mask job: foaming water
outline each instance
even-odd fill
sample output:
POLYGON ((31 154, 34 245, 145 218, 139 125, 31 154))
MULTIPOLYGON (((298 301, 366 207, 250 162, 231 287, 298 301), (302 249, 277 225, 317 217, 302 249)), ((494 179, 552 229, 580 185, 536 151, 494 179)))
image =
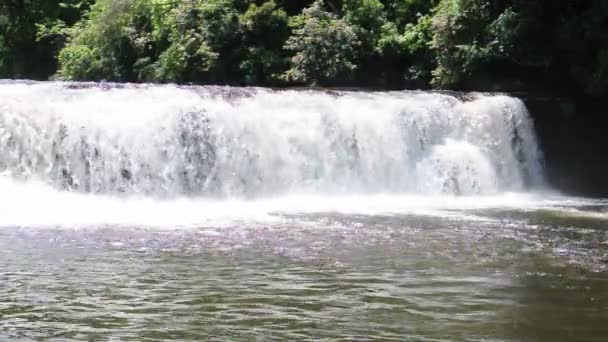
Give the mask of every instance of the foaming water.
POLYGON ((580 206, 592 202, 543 193, 505 193, 498 195, 474 196, 385 194, 320 196, 316 194, 296 194, 258 199, 230 199, 196 198, 160 199, 144 197, 118 197, 107 195, 96 195, 71 192, 59 192, 44 183, 16 183, 12 181, 0 180, 0 192, 11 195, 0 197, 0 226, 43 227, 67 227, 78 228, 112 226, 160 228, 238 227, 245 226, 283 225, 294 221, 293 215, 321 213, 370 215, 398 215, 409 214, 468 219, 475 219, 472 215, 466 214, 467 210, 480 209, 509 208, 521 210, 580 206))
POLYGON ((39 84, 0 83, 0 169, 7 178, 42 182, 60 190, 97 194, 127 196, 149 196, 157 198, 199 197, 214 198, 261 198, 302 193, 326 195, 365 195, 381 193, 438 195, 442 194, 473 195, 496 194, 541 186, 543 182, 540 155, 531 121, 523 104, 517 99, 499 95, 469 94, 466 99, 444 94, 413 92, 372 93, 305 91, 274 91, 262 89, 195 87, 43 83, 39 84))

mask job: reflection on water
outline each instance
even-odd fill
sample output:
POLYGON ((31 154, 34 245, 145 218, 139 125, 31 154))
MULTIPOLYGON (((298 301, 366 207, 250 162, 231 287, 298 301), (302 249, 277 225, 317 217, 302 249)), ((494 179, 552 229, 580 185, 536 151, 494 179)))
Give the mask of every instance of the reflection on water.
POLYGON ((457 217, 397 215, 309 214, 282 216, 283 222, 241 227, 169 230, 128 227, 74 229, 2 228, 0 234, 0 340, 129 340, 133 341, 194 340, 310 340, 338 338, 356 340, 432 341, 439 340, 605 341, 608 331, 608 230, 600 210, 571 207, 565 210, 470 210, 457 217))

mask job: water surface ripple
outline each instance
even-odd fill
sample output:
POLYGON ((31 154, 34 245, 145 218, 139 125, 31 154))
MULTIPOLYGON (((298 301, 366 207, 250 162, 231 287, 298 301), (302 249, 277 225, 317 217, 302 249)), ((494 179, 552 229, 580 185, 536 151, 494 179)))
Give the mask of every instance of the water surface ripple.
POLYGON ((468 210, 461 218, 417 215, 361 215, 330 213, 281 216, 284 223, 216 228, 150 229, 139 227, 44 228, 6 227, 0 230, 0 340, 35 341, 167 341, 292 341, 296 340, 475 341, 604 341, 608 333, 608 274, 608 232, 603 218, 591 215, 601 209, 571 208, 550 210, 468 210))

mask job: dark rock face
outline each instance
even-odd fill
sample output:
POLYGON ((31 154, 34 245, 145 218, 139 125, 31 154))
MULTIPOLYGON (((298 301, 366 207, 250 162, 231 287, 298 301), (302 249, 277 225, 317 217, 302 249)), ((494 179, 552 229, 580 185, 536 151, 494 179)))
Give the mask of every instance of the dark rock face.
POLYGON ((522 96, 534 120, 539 142, 544 153, 546 174, 551 185, 557 189, 569 194, 596 197, 608 197, 608 101, 598 99, 567 97, 535 96, 522 96))

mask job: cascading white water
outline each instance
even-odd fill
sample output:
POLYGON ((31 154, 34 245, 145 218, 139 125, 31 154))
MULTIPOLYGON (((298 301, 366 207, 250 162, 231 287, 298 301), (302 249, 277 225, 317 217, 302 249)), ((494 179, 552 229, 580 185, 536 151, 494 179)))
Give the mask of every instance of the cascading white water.
POLYGON ((62 190, 102 194, 141 195, 157 197, 230 197, 255 198, 296 193, 329 195, 360 194, 443 194, 476 195, 525 190, 543 184, 540 156, 531 120, 521 100, 501 95, 467 94, 465 100, 456 95, 419 92, 372 92, 276 91, 256 88, 196 87, 4 82, 0 84, 0 177, 16 180, 42 181, 62 190))

